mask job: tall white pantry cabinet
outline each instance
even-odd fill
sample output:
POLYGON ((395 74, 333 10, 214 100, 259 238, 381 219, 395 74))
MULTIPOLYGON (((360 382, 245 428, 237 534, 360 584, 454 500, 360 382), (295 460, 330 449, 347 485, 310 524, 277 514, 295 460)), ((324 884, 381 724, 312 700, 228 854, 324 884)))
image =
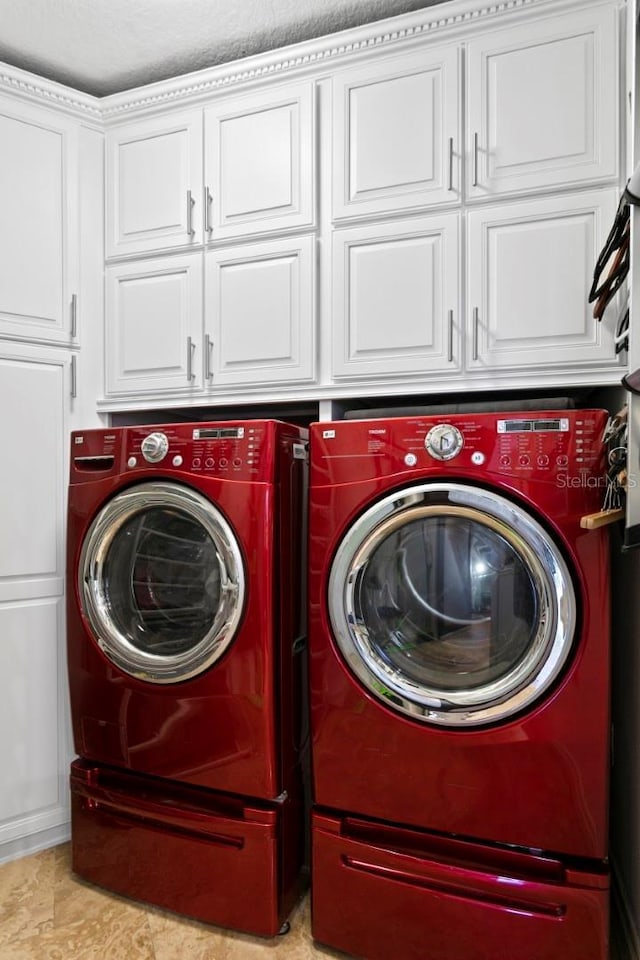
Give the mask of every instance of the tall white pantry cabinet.
POLYGON ((65 525, 69 430, 107 423, 110 415, 148 416, 171 407, 203 411, 274 403, 331 405, 359 398, 619 384, 626 356, 616 353, 612 321, 594 322, 586 298, 594 263, 611 224, 624 179, 627 98, 624 50, 626 0, 450 0, 415 12, 99 100, 9 68, 0 68, 0 406, 5 452, 0 479, 0 729, 0 860, 54 842, 68 831, 67 772, 70 753, 64 649, 65 525))
POLYGON ((90 98, 67 101, 63 88, 39 82, 37 93, 28 74, 13 70, 0 76, 0 396, 0 423, 3 451, 0 479, 0 770, 0 861, 66 838, 69 816, 67 779, 70 755, 65 656, 65 528, 69 430, 78 422, 95 423, 95 384, 86 390, 94 375, 82 368, 81 345, 100 329, 102 318, 101 242, 94 239, 102 221, 100 198, 103 139, 95 108, 89 109, 90 98))

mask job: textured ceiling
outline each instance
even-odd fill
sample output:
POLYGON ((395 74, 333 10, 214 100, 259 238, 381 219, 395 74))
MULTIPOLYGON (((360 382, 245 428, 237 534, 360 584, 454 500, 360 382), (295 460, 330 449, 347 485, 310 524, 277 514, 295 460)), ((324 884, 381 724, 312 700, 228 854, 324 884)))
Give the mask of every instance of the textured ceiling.
POLYGON ((91 94, 102 96, 272 49, 413 10, 428 7, 444 0, 22 0, 0 0, 0 60, 91 94))

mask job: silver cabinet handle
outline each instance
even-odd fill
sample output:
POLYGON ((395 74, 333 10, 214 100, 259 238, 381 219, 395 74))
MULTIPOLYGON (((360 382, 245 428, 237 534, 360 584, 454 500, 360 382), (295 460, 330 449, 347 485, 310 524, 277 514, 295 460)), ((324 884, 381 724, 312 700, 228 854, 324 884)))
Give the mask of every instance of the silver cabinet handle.
POLYGON ((187 337, 187 371, 186 375, 188 380, 190 381, 194 380, 196 375, 193 371, 193 354, 195 349, 195 345, 193 342, 192 337, 187 337))
POLYGON ((454 317, 453 310, 448 310, 448 361, 451 362, 453 361, 453 345, 454 323, 454 317))
POLYGON ((70 393, 71 398, 74 399, 77 397, 77 359, 75 355, 71 357, 70 374, 71 378, 70 393))
POLYGON ((211 363, 211 358, 213 343, 211 337, 207 334, 205 337, 205 379, 209 380, 213 379, 213 375, 211 363))
POLYGON ((195 235, 195 230, 193 226, 193 221, 192 212, 195 201, 193 198, 191 190, 187 190, 187 233, 191 236, 195 235))
POLYGON ((77 294, 73 293, 71 299, 70 317, 71 323, 71 337, 75 339, 77 335, 77 294))
POLYGON ((453 171, 454 149, 454 144, 452 136, 449 140, 448 167, 448 190, 453 192, 453 171))
POLYGON ((478 133, 474 131, 473 144, 473 169, 472 184, 474 187, 478 185, 478 164, 479 142, 478 133))
POLYGON ((473 313, 473 336, 472 357, 474 361, 478 361, 478 339, 479 317, 479 309, 474 306, 473 313))
POLYGON ((208 185, 205 188, 205 199, 204 203, 205 211, 205 232, 209 234, 213 233, 213 227, 211 221, 211 213, 212 195, 208 185))

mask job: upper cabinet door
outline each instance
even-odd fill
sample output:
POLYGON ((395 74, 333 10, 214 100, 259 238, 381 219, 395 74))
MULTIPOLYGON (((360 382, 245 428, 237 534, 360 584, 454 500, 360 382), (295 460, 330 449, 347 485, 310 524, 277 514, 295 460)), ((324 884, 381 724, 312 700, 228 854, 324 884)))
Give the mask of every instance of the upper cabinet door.
POLYGON ((78 285, 78 215, 77 126, 55 113, 0 97, 0 335, 48 343, 74 342, 76 300, 78 285))
POLYGON ((337 219, 413 209, 460 201, 460 109, 459 54, 456 46, 447 46, 393 59, 382 59, 337 75, 333 82, 333 217, 337 219))
POLYGON ((613 178, 618 174, 619 67, 616 8, 609 5, 537 21, 479 36, 468 43, 467 96, 467 189, 470 199, 527 192, 613 178))
POLYGON ((202 114, 199 109, 117 127, 107 131, 107 256, 111 257, 188 247, 202 243, 203 230, 202 159, 202 114))
POLYGON ((479 206, 468 215, 468 369, 479 372, 502 369, 548 372, 559 368, 588 370, 587 383, 604 367, 619 365, 614 343, 615 301, 601 322, 594 319, 587 295, 591 283, 593 267, 615 214, 618 191, 609 189, 479 206))
POLYGON ((376 378, 423 374, 438 371, 453 373, 460 368, 460 328, 459 215, 454 211, 426 217, 359 226, 334 232, 333 241, 333 267, 332 370, 336 378, 376 378))
POLYGON ((311 236, 300 236, 212 250, 206 253, 205 291, 205 385, 212 389, 231 386, 242 386, 247 389, 266 384, 278 385, 313 381, 315 368, 315 239, 311 236))
POLYGON ((305 82, 279 86, 266 92, 224 99, 205 110, 205 240, 217 240, 313 226, 315 218, 314 183, 314 83, 305 82))
POLYGON ((181 255, 113 264, 106 270, 106 394, 127 394, 132 395, 170 391, 188 394, 202 387, 202 253, 186 253, 181 255))

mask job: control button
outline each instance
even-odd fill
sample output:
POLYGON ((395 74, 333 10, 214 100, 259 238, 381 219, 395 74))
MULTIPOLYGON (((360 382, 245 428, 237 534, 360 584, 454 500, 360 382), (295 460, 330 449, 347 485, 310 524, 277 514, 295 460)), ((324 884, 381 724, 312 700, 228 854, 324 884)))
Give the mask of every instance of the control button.
POLYGON ((450 424, 442 423, 435 426, 430 430, 425 439, 425 447, 428 453, 436 460, 444 461, 452 459, 460 453, 464 445, 464 440, 462 435, 456 427, 450 424))
POLYGON ((219 467, 224 468, 228 466, 228 459, 223 457, 219 459, 219 467))
POLYGON ((404 462, 406 466, 411 467, 415 466, 417 463, 417 456, 412 453, 407 453, 404 458, 404 462))
POLYGON ((556 459, 556 464, 560 467, 566 467, 568 464, 568 455, 559 455, 556 459))
POLYGON ((511 460, 510 456, 506 455, 502 455, 500 458, 500 465, 504 467, 509 467, 511 464, 511 460))
POLYGON ((546 455, 538 455, 537 460, 537 465, 544 468, 549 466, 549 457, 546 455))
POLYGON ((243 464, 241 458, 236 457, 235 459, 234 457, 233 463, 234 467, 239 467, 243 464))
POLYGON ((524 454, 519 456, 518 462, 520 466, 525 467, 530 465, 530 458, 528 455, 524 454))
POLYGON ((192 466, 195 468, 200 468, 201 464, 201 460, 199 457, 195 457, 192 461, 192 466))
POLYGON ((165 458, 169 448, 169 442, 167 436, 161 432, 155 432, 146 436, 142 442, 141 447, 141 451, 144 458, 147 462, 156 463, 165 458))
POLYGON ((132 456, 128 458, 127 465, 130 468, 134 468, 137 464, 137 458, 133 456, 132 456))
POLYGON ((175 455, 177 456, 174 456, 172 462, 175 467, 178 467, 182 465, 183 461, 183 457, 179 455, 175 455))
POLYGON ((472 454, 471 459, 472 463, 476 465, 482 465, 485 461, 485 455, 480 451, 476 451, 472 454))
POLYGON ((208 457, 205 461, 205 467, 210 468, 214 467, 215 463, 214 459, 212 457, 208 457))

